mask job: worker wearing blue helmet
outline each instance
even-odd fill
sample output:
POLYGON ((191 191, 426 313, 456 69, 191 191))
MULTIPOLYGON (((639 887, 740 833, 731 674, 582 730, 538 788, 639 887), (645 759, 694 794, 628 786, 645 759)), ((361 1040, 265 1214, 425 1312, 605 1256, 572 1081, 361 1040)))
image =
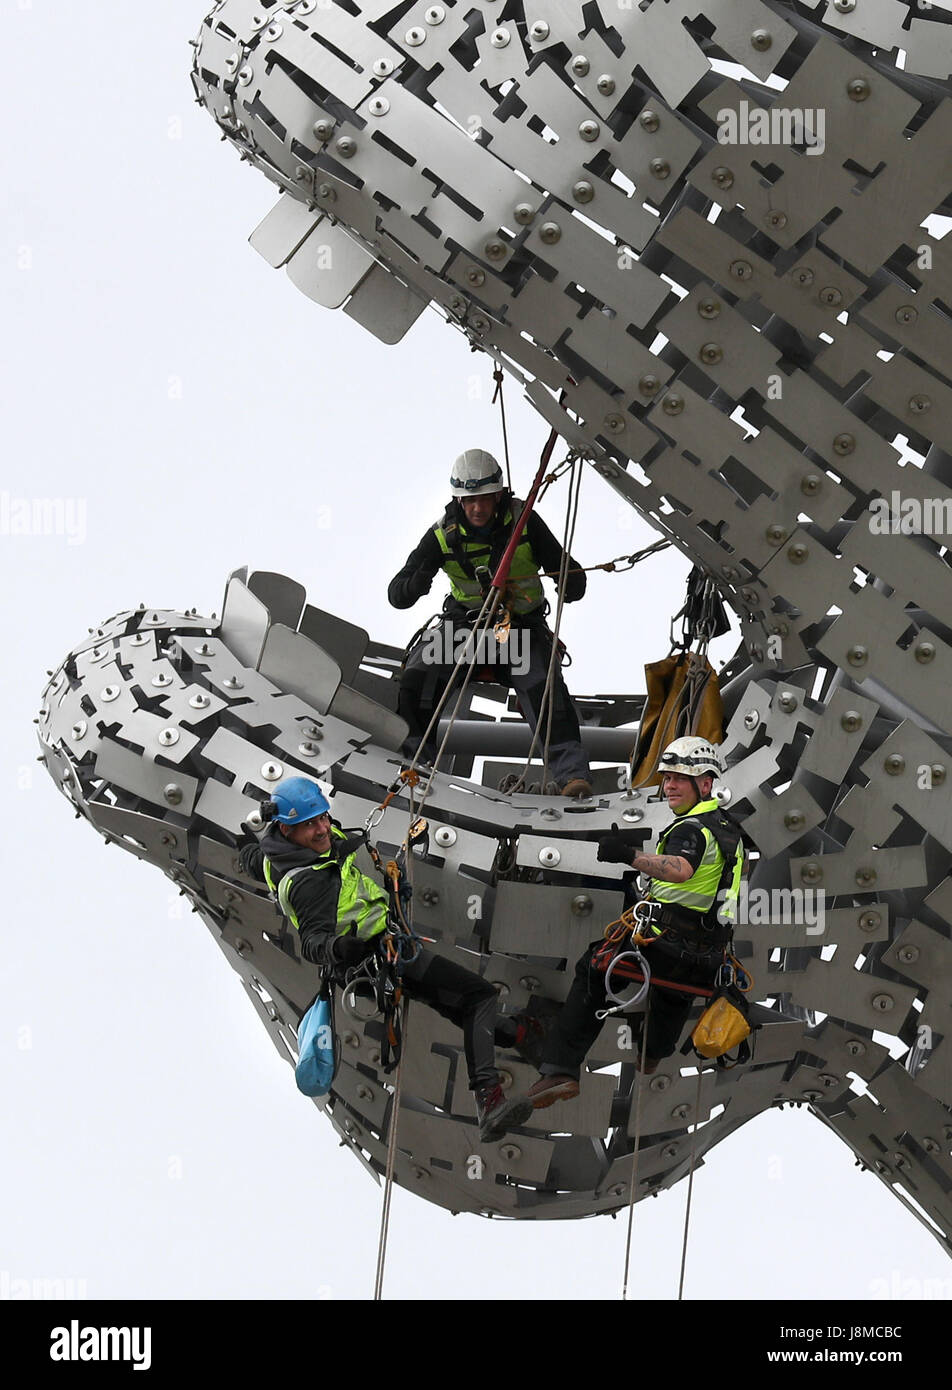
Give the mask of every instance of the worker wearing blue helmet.
MULTIPOLYGON (((269 823, 261 842, 241 850, 241 869, 267 883, 292 927, 299 933, 303 959, 320 966, 324 974, 341 987, 346 983, 347 972, 374 955, 387 925, 388 896, 384 888, 359 869, 355 858, 366 840, 363 831, 346 834, 332 818, 328 801, 317 784, 305 777, 283 779, 261 810, 269 823)), ((407 997, 422 1001, 462 1028, 470 1088, 476 1095, 480 1137, 485 1143, 500 1140, 510 1127, 525 1123, 533 1104, 523 1099, 514 1105, 504 1097, 495 1061, 495 1041, 533 1062, 541 1057, 542 1029, 537 1020, 525 1015, 497 1019, 496 994, 489 982, 453 961, 423 949, 414 961, 403 966, 400 978, 407 997)))

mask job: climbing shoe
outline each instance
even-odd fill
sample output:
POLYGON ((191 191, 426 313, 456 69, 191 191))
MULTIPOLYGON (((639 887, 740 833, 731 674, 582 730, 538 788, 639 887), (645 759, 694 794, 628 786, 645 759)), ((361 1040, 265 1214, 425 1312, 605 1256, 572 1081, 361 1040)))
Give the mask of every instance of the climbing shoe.
POLYGON ((525 1096, 506 1099, 500 1083, 496 1082, 478 1085, 475 1091, 480 1142, 491 1143, 501 1140, 510 1128, 525 1124, 532 1114, 534 1104, 525 1096))
POLYGON ((565 797, 579 799, 591 797, 593 790, 591 783, 587 780, 580 777, 572 779, 561 788, 561 795, 565 797))
POLYGON ((534 1109, 546 1108, 559 1101, 575 1099, 579 1093, 579 1082, 574 1078, 567 1075, 545 1075, 528 1090, 527 1097, 534 1109))

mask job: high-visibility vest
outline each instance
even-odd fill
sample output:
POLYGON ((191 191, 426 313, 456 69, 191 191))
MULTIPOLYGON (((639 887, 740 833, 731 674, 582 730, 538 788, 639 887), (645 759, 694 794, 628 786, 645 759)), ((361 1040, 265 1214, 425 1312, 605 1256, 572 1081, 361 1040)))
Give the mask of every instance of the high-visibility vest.
MULTIPOLYGON (((329 854, 314 864, 291 868, 281 877, 276 888, 270 859, 265 855, 263 865, 266 882, 284 914, 299 932, 300 924, 290 900, 291 886, 297 875, 334 867, 340 870, 341 885, 338 899, 336 937, 353 930, 359 939, 368 939, 386 930, 388 899, 385 891, 357 868, 355 850, 340 862, 329 854)), ((335 839, 347 840, 342 831, 332 825, 331 834, 335 839)))
MULTIPOLYGON (((445 517, 433 530, 445 558, 443 568, 449 579, 453 598, 468 608, 478 610, 483 605, 484 592, 474 572, 478 567, 489 565, 491 550, 489 541, 468 537, 463 527, 447 526, 445 517), (461 554, 466 564, 459 562, 461 554)), ((544 597, 539 565, 524 532, 513 556, 506 588, 506 599, 514 613, 524 614, 540 606, 544 597)), ((503 519, 503 525, 512 526, 512 510, 510 506, 503 519)))
POLYGON ((695 822, 704 836, 705 848, 700 864, 692 876, 683 883, 670 883, 651 877, 647 897, 695 913, 701 918, 711 920, 716 916, 722 925, 728 926, 736 920, 736 907, 744 861, 744 848, 739 829, 722 811, 718 802, 714 798, 698 803, 660 833, 656 853, 663 855, 666 838, 678 826, 690 821, 695 822), (723 889, 723 899, 715 915, 719 894, 723 889))

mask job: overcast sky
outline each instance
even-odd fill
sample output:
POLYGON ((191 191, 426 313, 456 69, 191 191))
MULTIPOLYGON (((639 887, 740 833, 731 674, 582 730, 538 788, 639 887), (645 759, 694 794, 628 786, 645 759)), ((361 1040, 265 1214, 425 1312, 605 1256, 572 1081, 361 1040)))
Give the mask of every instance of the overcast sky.
MULTIPOLYGON (((300 1096, 210 933, 158 871, 105 844, 69 807, 36 761, 33 724, 46 673, 103 618, 138 603, 219 613, 226 575, 241 564, 282 571, 305 583, 311 600, 391 642, 405 639, 433 609, 389 610, 385 585, 442 507, 450 462, 466 446, 501 447, 489 364, 429 310, 401 346, 386 349, 346 317, 317 308, 255 254, 246 239, 276 200, 276 190, 225 146, 193 100, 187 71, 205 0, 164 0, 160 7, 109 0, 0 0, 2 87, 13 125, 3 149, 0 562, 5 608, 0 767, 5 854, 0 1070, 5 1122, 0 1170, 0 1299, 14 1280, 62 1279, 90 1297, 365 1297, 372 1293, 381 1193, 308 1100, 300 1096), (57 502, 65 534, 11 535, 17 499, 57 502)), ((704 1270, 739 1221, 744 1248, 725 1295, 792 1299, 952 1294, 951 1267, 938 1245, 826 1127, 805 1110, 767 1113, 718 1147, 695 1179, 686 1295, 709 1296, 704 1270)), ((509 1223, 447 1213, 395 1191, 386 1292, 418 1298, 617 1298, 624 1260, 624 1221, 509 1223)), ((570 689, 579 694, 643 690, 643 663, 666 654, 668 615, 680 606, 688 562, 671 551, 622 576, 594 575, 585 601, 565 611, 570 689)), ((686 1184, 635 1210, 635 1284, 651 1297, 676 1296, 686 1184)), ((655 536, 590 472, 585 478, 575 554, 589 565, 647 545, 655 536)), ((547 430, 511 386, 508 395, 516 488, 526 490, 547 430)), ((554 489, 541 512, 558 533, 565 500, 554 489)))

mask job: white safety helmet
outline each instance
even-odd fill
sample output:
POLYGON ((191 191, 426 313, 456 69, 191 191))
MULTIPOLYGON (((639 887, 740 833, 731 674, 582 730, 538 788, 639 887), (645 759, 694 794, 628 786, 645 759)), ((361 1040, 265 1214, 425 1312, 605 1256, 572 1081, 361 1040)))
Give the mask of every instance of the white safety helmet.
POLYGON ((669 772, 679 773, 692 777, 707 774, 719 776, 723 771, 716 749, 708 740, 698 737, 690 736, 676 739, 664 750, 659 760, 657 771, 662 775, 669 772))
POLYGON ((467 498, 495 493, 502 490, 504 486, 502 473, 499 463, 492 455, 482 449, 469 449, 459 456, 455 462, 450 480, 452 495, 456 497, 467 498))

